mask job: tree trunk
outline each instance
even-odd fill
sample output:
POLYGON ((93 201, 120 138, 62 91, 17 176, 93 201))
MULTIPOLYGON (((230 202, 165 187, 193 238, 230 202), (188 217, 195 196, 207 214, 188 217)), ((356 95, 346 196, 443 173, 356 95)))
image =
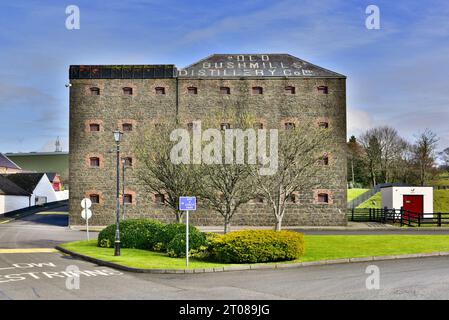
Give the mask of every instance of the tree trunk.
POLYGON ((176 222, 178 223, 182 223, 182 213, 178 211, 177 213, 176 211, 176 222))
POLYGON ((226 218, 225 217, 224 228, 224 234, 228 233, 229 231, 230 233, 230 227, 231 227, 230 223, 230 219, 226 218))
POLYGON ((282 218, 277 218, 276 221, 275 231, 281 231, 282 225, 282 218))

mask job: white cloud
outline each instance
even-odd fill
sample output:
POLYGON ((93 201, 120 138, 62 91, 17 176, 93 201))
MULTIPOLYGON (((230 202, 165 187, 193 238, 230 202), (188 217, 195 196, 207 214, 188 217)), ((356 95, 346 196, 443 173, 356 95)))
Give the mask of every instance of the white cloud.
POLYGON ((367 112, 363 110, 359 109, 348 109, 347 114, 347 133, 349 138, 352 135, 358 136, 361 133, 374 126, 374 121, 371 115, 367 112))

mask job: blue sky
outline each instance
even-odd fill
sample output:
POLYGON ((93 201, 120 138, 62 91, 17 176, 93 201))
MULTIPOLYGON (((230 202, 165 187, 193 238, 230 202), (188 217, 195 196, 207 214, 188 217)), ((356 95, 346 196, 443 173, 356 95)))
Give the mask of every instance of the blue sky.
POLYGON ((419 132, 429 127, 440 136, 440 148, 449 147, 449 3, 445 1, 335 1, 331 0, 315 1, 288 0, 268 1, 232 1, 228 0, 202 1, 117 0, 101 1, 22 1, 18 0, 0 3, 0 152, 37 151, 53 151, 55 138, 60 135, 64 149, 68 148, 68 92, 64 85, 68 80, 68 65, 73 64, 151 64, 168 63, 183 67, 213 53, 288 53, 337 72, 347 75, 348 134, 357 134, 369 127, 387 124, 396 127, 403 136, 410 140, 419 132), (66 7, 73 4, 79 6, 81 13, 81 30, 69 30, 65 29, 66 7), (365 29, 365 9, 371 3, 380 7, 381 30, 365 29))

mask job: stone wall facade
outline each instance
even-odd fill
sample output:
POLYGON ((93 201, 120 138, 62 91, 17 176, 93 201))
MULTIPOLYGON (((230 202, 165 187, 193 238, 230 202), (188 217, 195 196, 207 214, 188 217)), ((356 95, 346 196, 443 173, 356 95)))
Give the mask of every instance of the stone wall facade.
MULTIPOLYGON (((196 120, 200 120, 217 111, 231 109, 246 110, 252 113, 268 128, 282 128, 286 122, 306 123, 317 127, 321 121, 327 122, 332 133, 334 148, 327 166, 317 166, 316 177, 320 182, 319 187, 297 195, 294 201, 288 205, 282 225, 346 225, 346 197, 346 80, 344 76, 310 77, 257 77, 221 78, 176 77, 171 78, 153 79, 71 79, 70 100, 70 225, 80 225, 85 223, 81 216, 80 202, 86 195, 99 194, 99 202, 92 205, 93 216, 90 225, 107 225, 115 222, 116 204, 116 155, 112 132, 124 123, 131 123, 133 131, 125 131, 121 145, 122 155, 133 158, 132 145, 136 139, 137 127, 149 121, 156 123, 177 117, 181 124, 196 120), (101 162, 98 167, 90 167, 88 159, 93 155, 97 156, 101 162), (327 193, 329 200, 326 204, 317 203, 318 193, 327 193), (263 87, 263 94, 258 95, 252 94, 252 87, 263 87), (100 130, 91 132, 87 126, 98 122, 100 130), (133 95, 124 95, 123 87, 133 88, 133 95), (220 94, 220 87, 230 87, 230 94, 220 94), (320 86, 325 86, 329 89, 327 95, 316 89, 320 86), (90 87, 100 88, 100 95, 91 94, 90 87), (286 93, 286 86, 295 87, 295 94, 286 93), (197 87, 197 94, 189 94, 188 87, 197 87), (165 94, 157 94, 156 87, 165 89, 165 94)), ((133 203, 126 205, 126 218, 149 217, 172 223, 176 218, 169 208, 155 202, 154 195, 144 192, 132 168, 127 168, 125 182, 127 193, 132 194, 133 203)), ((274 225, 275 219, 268 205, 254 201, 242 207, 232 220, 232 225, 274 225)), ((196 225, 220 225, 224 222, 221 214, 200 209, 191 215, 191 222, 196 225)))

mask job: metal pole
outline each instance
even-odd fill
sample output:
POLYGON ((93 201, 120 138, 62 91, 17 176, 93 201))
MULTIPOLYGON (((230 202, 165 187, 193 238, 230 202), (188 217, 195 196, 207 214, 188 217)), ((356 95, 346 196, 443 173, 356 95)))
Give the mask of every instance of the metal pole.
POLYGON ((119 189, 120 167, 120 149, 119 142, 117 142, 116 157, 116 231, 114 247, 115 247, 114 255, 116 256, 120 256, 120 233, 119 228, 120 218, 120 214, 119 193, 119 189))
POLYGON ((123 215, 123 219, 125 219, 125 161, 126 160, 122 159, 122 205, 123 215))
POLYGON ((89 228, 88 219, 89 221, 87 214, 87 209, 85 209, 86 211, 85 210, 86 216, 85 214, 86 218, 86 224, 87 238, 88 242, 90 240, 89 237, 89 228))
POLYGON ((190 267, 189 266, 189 211, 186 211, 186 268, 190 267))

